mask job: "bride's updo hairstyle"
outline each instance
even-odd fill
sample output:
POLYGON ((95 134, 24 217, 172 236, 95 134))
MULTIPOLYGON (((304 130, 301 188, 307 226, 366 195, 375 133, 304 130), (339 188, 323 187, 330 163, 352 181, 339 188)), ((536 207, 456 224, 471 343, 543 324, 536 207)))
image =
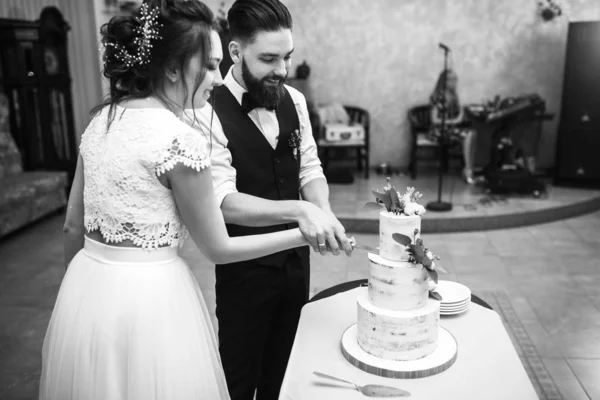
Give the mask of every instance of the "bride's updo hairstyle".
MULTIPOLYGON (((111 105, 110 115, 114 115, 114 105, 125 100, 147 97, 153 95, 157 97, 172 110, 177 106, 165 96, 162 90, 166 71, 174 68, 179 70, 184 90, 186 86, 184 71, 191 58, 199 54, 201 58, 201 72, 195 79, 193 97, 206 74, 206 70, 211 52, 211 30, 216 29, 213 13, 205 4, 197 0, 145 0, 139 9, 130 16, 116 16, 101 27, 101 37, 104 67, 103 74, 109 81, 110 93, 105 102, 94 109, 93 114, 106 106, 111 105)), ((186 89, 185 98, 189 95, 186 89)))

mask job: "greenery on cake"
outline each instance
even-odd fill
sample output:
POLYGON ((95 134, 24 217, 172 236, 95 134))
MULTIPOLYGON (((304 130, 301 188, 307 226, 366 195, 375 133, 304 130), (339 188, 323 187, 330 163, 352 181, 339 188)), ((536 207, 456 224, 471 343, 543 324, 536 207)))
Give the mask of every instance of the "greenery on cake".
POLYGON ((406 193, 402 194, 391 184, 390 177, 387 177, 387 184, 380 190, 374 190, 371 192, 375 195, 376 201, 374 202, 369 202, 364 206, 369 209, 380 209, 384 206, 387 211, 399 215, 411 216, 416 215, 422 216, 426 211, 424 207, 416 202, 422 197, 421 193, 417 191, 412 187, 407 187, 406 193))
POLYGON ((437 270, 446 273, 447 271, 440 265, 436 265, 436 261, 441 259, 431 252, 429 248, 425 246, 423 240, 416 237, 420 230, 415 229, 413 239, 403 234, 395 233, 391 236, 395 241, 406 247, 406 251, 410 254, 409 262, 423 265, 428 274, 428 280, 429 296, 440 301, 442 300, 442 296, 437 292, 438 274, 437 270))

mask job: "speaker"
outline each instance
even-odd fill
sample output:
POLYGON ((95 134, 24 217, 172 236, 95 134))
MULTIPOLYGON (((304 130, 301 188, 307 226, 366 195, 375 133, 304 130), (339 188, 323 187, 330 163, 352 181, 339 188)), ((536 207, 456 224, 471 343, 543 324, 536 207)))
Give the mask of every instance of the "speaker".
POLYGON ((557 150, 557 161, 555 169, 555 183, 572 186, 596 186, 600 187, 600 155, 598 151, 600 148, 600 130, 562 129, 561 132, 562 139, 557 150))
POLYGON ((535 177, 527 170, 523 168, 518 168, 511 170, 491 170, 486 173, 486 178, 487 184, 486 191, 491 194, 501 194, 508 195, 512 194, 529 195, 537 198, 544 197, 547 193, 546 186, 542 181, 535 177))
POLYGON ((589 186, 600 187, 600 156, 598 152, 600 146, 600 22, 594 21, 569 23, 562 101, 561 118, 557 139, 556 158, 554 178, 556 185, 581 186, 589 186))

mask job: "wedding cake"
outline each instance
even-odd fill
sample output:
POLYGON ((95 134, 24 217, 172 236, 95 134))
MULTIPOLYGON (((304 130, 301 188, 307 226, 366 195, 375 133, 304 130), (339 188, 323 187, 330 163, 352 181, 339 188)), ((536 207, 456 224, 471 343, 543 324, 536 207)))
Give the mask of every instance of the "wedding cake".
POLYGON ((408 361, 424 358, 435 351, 438 343, 438 326, 441 296, 435 292, 437 279, 434 260, 438 259, 424 246, 420 238, 421 226, 421 216, 426 210, 416 202, 421 195, 411 187, 403 196, 388 181, 388 185, 380 192, 375 192, 378 205, 384 207, 380 213, 379 254, 369 253, 368 258, 370 264, 368 294, 359 298, 357 302, 358 315, 357 332, 358 345, 366 352, 381 359, 397 361, 408 361))

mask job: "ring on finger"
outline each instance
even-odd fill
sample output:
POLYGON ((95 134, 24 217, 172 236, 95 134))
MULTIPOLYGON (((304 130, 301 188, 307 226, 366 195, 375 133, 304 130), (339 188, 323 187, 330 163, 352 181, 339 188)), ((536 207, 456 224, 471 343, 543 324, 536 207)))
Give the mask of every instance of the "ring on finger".
POLYGON ((319 243, 318 246, 320 247, 324 247, 327 245, 324 243, 319 243))

